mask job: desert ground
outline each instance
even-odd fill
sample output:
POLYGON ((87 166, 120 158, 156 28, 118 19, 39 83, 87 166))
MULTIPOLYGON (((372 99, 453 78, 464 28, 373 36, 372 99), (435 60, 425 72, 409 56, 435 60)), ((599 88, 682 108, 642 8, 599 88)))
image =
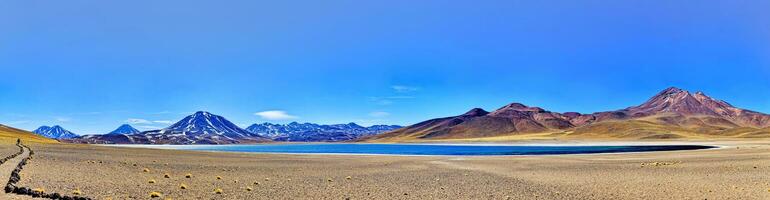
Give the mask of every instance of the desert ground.
MULTIPOLYGON (((94 199, 150 199, 153 191, 161 196, 154 199, 770 199, 770 140, 753 141, 698 142, 723 146, 718 149, 662 152, 612 154, 538 156, 415 156, 307 155, 202 152, 111 147, 87 145, 28 143, 36 153, 21 174, 20 186, 71 195, 75 191, 94 199)), ((0 153, 11 154, 19 149, 11 144, 2 144, 0 153)), ((11 199, 29 199, 14 195, 11 199)))

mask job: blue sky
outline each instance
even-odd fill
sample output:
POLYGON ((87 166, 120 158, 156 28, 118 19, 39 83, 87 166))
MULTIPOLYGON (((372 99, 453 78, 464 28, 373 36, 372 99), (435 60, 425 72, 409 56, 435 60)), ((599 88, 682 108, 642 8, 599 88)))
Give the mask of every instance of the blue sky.
POLYGON ((216 1, 146 0, 101 2, 80 0, 64 1, 8 0, 0 9, 0 123, 31 130, 41 125, 59 124, 79 134, 106 133, 124 123, 131 123, 141 130, 163 127, 197 110, 206 110, 226 117, 239 125, 268 121, 282 123, 293 121, 323 123, 399 124, 406 125, 431 118, 460 114, 474 107, 492 110, 511 102, 519 102, 561 112, 568 111, 591 112, 619 109, 640 103, 664 88, 674 86, 689 90, 699 90, 740 107, 770 113, 770 14, 768 1, 571 1, 393 1, 216 1))

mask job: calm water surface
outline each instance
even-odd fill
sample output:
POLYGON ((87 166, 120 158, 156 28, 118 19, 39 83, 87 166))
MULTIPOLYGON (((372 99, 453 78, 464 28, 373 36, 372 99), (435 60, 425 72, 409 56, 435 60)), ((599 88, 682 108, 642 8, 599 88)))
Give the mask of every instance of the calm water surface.
POLYGON ((641 152, 660 151, 692 150, 716 148, 712 146, 696 145, 639 145, 617 146, 559 146, 503 145, 487 145, 421 144, 256 144, 252 145, 118 145, 120 146, 167 149, 210 151, 239 152, 272 153, 328 154, 374 154, 397 155, 474 155, 478 156, 489 155, 540 155, 573 154, 610 153, 641 152))

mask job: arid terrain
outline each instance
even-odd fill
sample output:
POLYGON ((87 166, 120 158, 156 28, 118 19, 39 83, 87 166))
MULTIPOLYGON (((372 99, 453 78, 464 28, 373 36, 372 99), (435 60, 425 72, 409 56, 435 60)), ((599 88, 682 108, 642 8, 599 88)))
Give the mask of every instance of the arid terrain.
POLYGON ((725 146, 718 149, 690 151, 589 155, 472 157, 462 156, 365 156, 343 155, 294 155, 202 152, 108 147, 88 145, 29 143, 35 152, 34 159, 23 169, 20 185, 70 195, 76 190, 85 196, 97 199, 150 199, 151 192, 158 192, 162 198, 183 199, 509 199, 770 199, 770 141, 752 141, 706 142, 697 143, 725 146), (214 193, 221 188, 221 194, 214 193))
POLYGON ((619 110, 598 112, 587 114, 572 112, 559 113, 549 111, 539 107, 532 107, 519 103, 511 103, 491 112, 476 107, 461 115, 427 120, 416 124, 392 131, 359 139, 359 141, 378 142, 396 142, 507 137, 526 137, 530 135, 554 139, 604 139, 627 140, 672 139, 737 139, 766 138, 770 137, 770 115, 736 107, 724 101, 710 97, 702 92, 692 92, 672 87, 664 90, 653 96, 644 103, 619 110))

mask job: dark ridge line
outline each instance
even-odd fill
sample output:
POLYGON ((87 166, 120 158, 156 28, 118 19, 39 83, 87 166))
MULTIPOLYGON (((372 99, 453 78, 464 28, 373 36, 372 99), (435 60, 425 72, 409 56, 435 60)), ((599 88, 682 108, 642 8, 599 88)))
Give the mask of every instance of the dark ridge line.
POLYGON ((70 196, 62 195, 58 193, 46 193, 42 191, 34 191, 29 188, 21 186, 15 186, 21 180, 20 173, 23 168, 23 166, 27 164, 28 160, 31 159, 34 154, 34 151, 26 145, 22 144, 20 139, 17 139, 17 145, 20 149, 20 151, 2 160, 4 162, 17 156, 23 154, 24 148, 29 149, 29 156, 22 159, 12 173, 10 178, 4 189, 6 193, 11 193, 21 195, 30 196, 38 198, 44 198, 58 200, 92 200, 92 198, 86 197, 74 196, 70 196))

